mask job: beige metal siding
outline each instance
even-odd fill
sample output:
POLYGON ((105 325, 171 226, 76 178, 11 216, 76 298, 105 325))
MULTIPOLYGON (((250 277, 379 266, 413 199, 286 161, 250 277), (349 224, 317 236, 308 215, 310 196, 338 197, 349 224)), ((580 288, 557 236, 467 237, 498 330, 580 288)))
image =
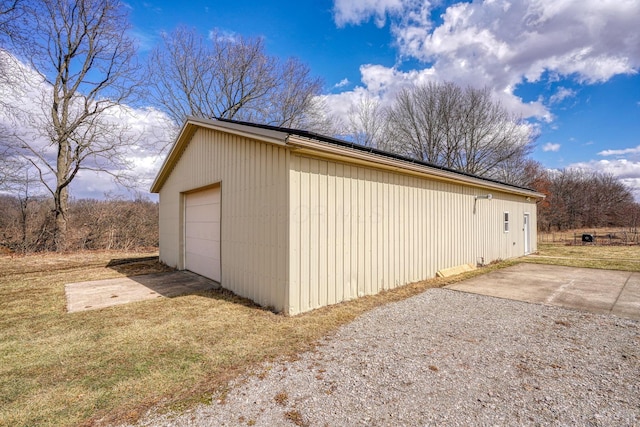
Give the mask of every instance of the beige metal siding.
POLYGON ((201 127, 196 132, 160 190, 160 258, 169 265, 184 268, 184 245, 183 216, 185 193, 217 183, 221 183, 221 285, 264 306, 271 306, 278 310, 286 310, 286 283, 288 274, 287 259, 288 206, 287 189, 288 152, 283 147, 201 127))
MULTIPOLYGON (((524 255, 523 213, 530 212, 532 225, 536 222, 535 203, 522 197, 470 186, 448 183, 345 163, 292 154, 290 176, 290 223, 289 304, 287 313, 294 314, 432 277, 440 269, 468 263, 474 264, 482 258, 485 262, 524 255), (506 210, 510 212, 510 232, 503 233, 503 214, 506 210), (493 200, 475 199, 475 195, 485 195, 490 192, 493 200)), ((536 251, 535 228, 531 229, 531 248, 536 251)))

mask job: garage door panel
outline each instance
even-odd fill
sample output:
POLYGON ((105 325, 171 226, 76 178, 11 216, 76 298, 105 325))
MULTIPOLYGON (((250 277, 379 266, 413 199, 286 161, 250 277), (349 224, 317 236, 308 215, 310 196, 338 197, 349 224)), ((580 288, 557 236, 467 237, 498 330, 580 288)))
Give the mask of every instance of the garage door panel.
POLYGON ((216 204, 202 204, 187 206, 190 212, 190 220, 193 222, 220 222, 220 203, 216 204))
POLYGON ((190 238, 195 238, 211 240, 215 240, 219 241, 219 237, 220 223, 211 221, 209 222, 191 222, 186 224, 185 231, 185 237, 190 238))
POLYGON ((220 262, 212 262, 211 257, 205 256, 198 253, 187 253, 187 256, 190 261, 191 265, 196 266, 187 269, 190 271, 192 271, 205 277, 210 278, 219 282, 220 280, 220 262), (197 269, 199 271, 194 271, 197 269))
POLYGON ((211 197, 216 197, 215 193, 219 193, 219 187, 206 190, 198 191, 193 193, 189 193, 187 196, 186 206, 192 206, 201 205, 215 203, 219 203, 219 198, 213 199, 211 197))
POLYGON ((220 252, 219 245, 212 245, 211 240, 201 239, 191 239, 187 247, 186 254, 194 253, 199 254, 203 256, 208 256, 212 258, 219 259, 220 257, 220 252))
POLYGON ((221 277, 220 256, 220 200, 221 194, 220 187, 214 188, 193 193, 187 194, 185 198, 185 268, 189 270, 219 282, 221 277))
POLYGON ((198 224, 198 226, 187 227, 185 231, 185 237, 189 239, 219 240, 217 238, 219 234, 219 223, 198 224), (217 230, 210 228, 215 227, 217 230), (206 227, 203 225, 209 225, 206 227))

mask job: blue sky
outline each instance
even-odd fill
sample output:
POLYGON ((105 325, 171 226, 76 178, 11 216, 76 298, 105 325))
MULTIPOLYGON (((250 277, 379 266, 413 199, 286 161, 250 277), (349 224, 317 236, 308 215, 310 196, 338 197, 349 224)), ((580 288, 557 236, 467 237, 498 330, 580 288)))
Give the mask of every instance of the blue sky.
POLYGON ((580 167, 614 173, 634 188, 636 198, 640 200, 640 40, 637 24, 640 20, 640 1, 591 1, 543 0, 514 2, 498 0, 465 2, 398 0, 320 0, 293 2, 279 0, 207 1, 174 2, 163 0, 130 0, 131 18, 142 52, 156 44, 161 33, 182 25, 191 26, 206 34, 211 30, 264 38, 269 53, 282 57, 296 56, 309 65, 313 73, 324 80, 329 107, 339 114, 365 92, 387 102, 402 84, 430 80, 450 80, 462 85, 489 86, 504 105, 539 127, 540 135, 533 157, 549 168, 580 167))
MULTIPOLYGON (((341 117, 366 94, 384 104, 390 103, 397 91, 406 85, 431 81, 451 81, 462 86, 488 87, 503 105, 538 128, 540 136, 532 156, 548 168, 578 167, 612 173, 633 189, 636 200, 640 202, 640 33, 640 0, 479 0, 470 2, 405 0, 311 0, 295 2, 279 0, 207 1, 127 0, 132 27, 131 34, 138 42, 141 59, 159 42, 163 32, 170 32, 180 25, 194 27, 205 36, 212 30, 235 35, 263 37, 268 53, 284 58, 294 56, 308 64, 313 74, 324 80, 324 98, 328 114, 341 117)), ((143 129, 142 139, 156 140, 166 121, 160 112, 135 105, 127 116, 132 128, 143 129)), ((74 197, 100 197, 107 192, 120 193, 108 176, 82 172, 72 186, 74 197)), ((140 181, 140 191, 145 194, 166 153, 143 148, 132 151, 132 161, 146 178, 140 181)))

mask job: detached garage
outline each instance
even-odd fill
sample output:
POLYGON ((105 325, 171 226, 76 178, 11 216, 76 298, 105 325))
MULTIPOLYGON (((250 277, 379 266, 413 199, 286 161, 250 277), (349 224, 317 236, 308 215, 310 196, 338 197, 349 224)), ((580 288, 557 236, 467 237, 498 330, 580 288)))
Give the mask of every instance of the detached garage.
POLYGON ((534 191, 441 168, 309 132, 224 120, 207 120, 191 118, 186 121, 150 190, 160 195, 160 259, 172 267, 189 270, 219 282, 223 287, 260 304, 291 315, 433 277, 440 270, 465 264, 487 263, 494 260, 521 256, 536 250, 536 201, 544 197, 534 191))

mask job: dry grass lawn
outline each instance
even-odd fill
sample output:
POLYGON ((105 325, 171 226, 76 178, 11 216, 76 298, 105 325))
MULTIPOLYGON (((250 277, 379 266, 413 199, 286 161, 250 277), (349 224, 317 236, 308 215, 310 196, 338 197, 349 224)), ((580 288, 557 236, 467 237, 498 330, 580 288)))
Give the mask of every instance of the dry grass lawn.
POLYGON ((582 245, 570 245, 554 243, 538 243, 538 254, 541 258, 528 258, 526 262, 531 262, 567 266, 632 271, 640 271, 640 245, 627 246, 595 245, 588 244, 582 245))
POLYGON ((223 395, 228 380, 241 373, 258 369, 262 362, 281 357, 292 357, 297 353, 312 347, 317 340, 366 311, 381 304, 402 299, 425 290, 480 273, 476 272, 452 279, 421 282, 375 296, 363 298, 294 317, 287 317, 264 310, 226 291, 211 291, 168 299, 164 298, 103 309, 69 314, 65 310, 64 284, 74 282, 162 271, 164 267, 156 261, 147 260, 107 267, 113 259, 149 257, 148 253, 95 252, 63 255, 51 254, 12 258, 4 256, 0 259, 0 426, 31 426, 98 425, 135 420, 149 408, 157 405, 177 409, 223 395))
MULTIPOLYGON (((430 280, 293 317, 274 314, 228 292, 211 291, 167 299, 160 299, 71 314, 65 312, 64 284, 74 282, 163 271, 164 267, 146 253, 93 252, 93 253, 37 255, 17 258, 0 256, 0 426, 35 426, 104 425, 121 421, 134 421, 152 407, 179 409, 216 398, 224 399, 225 388, 229 380, 244 372, 259 372, 261 363, 281 357, 291 357, 312 347, 318 339, 376 306, 409 297, 432 287, 438 287, 519 262, 509 261, 451 278, 430 280), (123 258, 132 258, 132 263, 112 262, 123 258)), ((536 258, 534 262, 562 263, 566 265, 619 267, 639 271, 640 248, 608 248, 606 253, 599 248, 557 247, 542 245, 539 253, 561 258, 536 258), (591 260, 593 253, 607 262, 591 260), (636 260, 622 263, 620 257, 636 260)))

